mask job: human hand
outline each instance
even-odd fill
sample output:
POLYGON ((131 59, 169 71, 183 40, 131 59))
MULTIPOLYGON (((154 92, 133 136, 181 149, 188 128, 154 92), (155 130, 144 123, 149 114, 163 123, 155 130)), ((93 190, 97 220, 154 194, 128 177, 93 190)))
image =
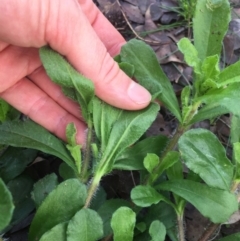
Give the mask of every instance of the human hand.
POLYGON ((144 108, 150 101, 150 94, 142 87, 134 82, 121 71, 111 57, 119 53, 121 45, 125 43, 123 38, 94 5, 91 0, 37 0, 33 1, 27 0, 0 0, 0 7, 0 97, 41 125, 62 139, 66 140, 65 131, 67 123, 74 122, 78 131, 77 139, 78 143, 84 143, 86 127, 82 120, 78 105, 63 95, 59 86, 50 81, 45 72, 39 59, 38 48, 48 44, 55 50, 66 57, 71 64, 80 72, 94 82, 96 95, 110 104, 120 108, 132 110, 144 108))

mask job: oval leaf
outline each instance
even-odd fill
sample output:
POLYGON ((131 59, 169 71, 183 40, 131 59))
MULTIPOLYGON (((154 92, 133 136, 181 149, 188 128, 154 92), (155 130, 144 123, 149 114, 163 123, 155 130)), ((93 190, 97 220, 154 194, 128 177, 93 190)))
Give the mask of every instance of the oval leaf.
POLYGON ((0 177, 0 197, 1 195, 0 202, 0 233, 10 222, 13 214, 14 206, 11 193, 9 191, 4 183, 0 177))
POLYGON ((217 54, 219 56, 221 51, 223 38, 226 33, 228 29, 228 25, 230 20, 230 6, 228 0, 217 0, 219 1, 211 0, 202 0, 197 2, 196 10, 193 20, 194 44, 198 52, 198 55, 201 60, 203 60, 207 57, 217 54), (215 6, 214 2, 218 2, 215 6))
POLYGON ((192 204, 201 212, 203 216, 208 217, 212 222, 217 223, 222 223, 228 220, 228 219, 238 208, 238 204, 235 195, 227 191, 215 188, 209 187, 203 184, 188 180, 175 180, 171 181, 165 182, 158 185, 158 189, 170 191, 180 196, 192 204))
POLYGON ((48 195, 39 208, 34 218, 30 227, 29 236, 29 241, 36 241, 40 239, 43 234, 55 226, 60 223, 69 221, 73 217, 77 211, 83 207, 86 199, 87 193, 86 186, 81 183, 76 179, 69 179, 59 185, 48 195))
POLYGON ((133 241, 135 222, 136 224, 136 216, 135 212, 131 209, 127 207, 121 207, 115 211, 112 217, 111 224, 111 226, 113 230, 114 237, 114 241, 133 241))
POLYGON ((44 234, 41 238, 40 241, 55 241, 53 240, 62 241, 67 241, 67 237, 66 233, 68 224, 68 222, 64 222, 66 223, 61 223, 55 226, 44 234))
POLYGON ((133 112, 131 111, 124 111, 119 118, 114 124, 109 137, 107 146, 102 158, 103 161, 99 163, 100 170, 104 175, 111 171, 115 160, 118 154, 122 152, 125 148, 131 145, 139 139, 150 126, 155 119, 159 110, 159 106, 155 103, 151 103, 148 107, 142 110, 133 112))
POLYGON ((126 62, 134 66, 135 71, 134 72, 134 76, 142 86, 149 90, 152 95, 157 95, 157 97, 176 117, 181 122, 181 118, 180 111, 177 99, 171 84, 169 80, 161 68, 158 61, 156 56, 152 48, 143 42, 135 39, 133 39, 126 44, 122 47, 120 55, 123 62, 126 62))
POLYGON ((151 241, 164 241, 165 239, 166 233, 166 229, 163 223, 157 220, 156 220, 152 222, 149 229, 149 233, 152 239, 151 241))
POLYGON ((50 192, 54 189, 55 189, 58 184, 58 179, 55 173, 51 173, 53 174, 47 175, 34 184, 34 187, 32 193, 31 191, 31 196, 34 201, 37 208, 39 207, 42 202, 50 192))
POLYGON ((70 221, 68 225, 67 232, 67 241, 74 241, 78 240, 85 241, 95 241, 100 239, 103 235, 103 223, 99 215, 94 210, 88 209, 83 209, 79 211, 78 211, 75 215, 70 221))
POLYGON ((152 187, 151 186, 147 186, 139 185, 132 189, 131 194, 131 198, 133 202, 137 205, 141 207, 148 207, 152 205, 152 204, 156 204, 160 202, 162 200, 166 201, 165 200, 167 199, 152 187))
POLYGON ((210 186, 222 189, 229 190, 231 185, 234 171, 233 166, 230 161, 226 156, 225 149, 215 135, 209 131, 204 129, 199 128, 197 129, 193 129, 183 134, 178 143, 180 152, 184 161, 188 167, 190 169, 196 173, 210 186))

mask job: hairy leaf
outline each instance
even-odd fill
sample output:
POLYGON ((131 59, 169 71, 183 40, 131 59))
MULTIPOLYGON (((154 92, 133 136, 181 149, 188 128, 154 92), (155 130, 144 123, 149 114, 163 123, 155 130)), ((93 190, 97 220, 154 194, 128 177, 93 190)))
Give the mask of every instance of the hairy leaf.
POLYGON ((32 198, 34 201, 37 208, 38 208, 49 193, 55 189, 58 184, 57 175, 54 173, 47 175, 34 184, 34 188, 32 192, 31 193, 32 198))
POLYGON ((46 129, 35 123, 30 120, 25 121, 7 121, 0 126, 0 144, 4 144, 12 146, 29 148, 36 149, 55 156, 58 157, 67 163, 71 167, 75 170, 76 169, 72 158, 68 152, 62 141, 61 141, 53 135, 49 133, 46 129))
POLYGON ((76 179, 68 179, 60 184, 48 195, 39 208, 31 224, 29 232, 29 241, 38 241, 43 234, 55 226, 60 223, 69 221, 75 214, 78 211, 83 207, 87 196, 86 186, 81 183, 76 179))
POLYGON ((152 187, 151 186, 147 186, 139 185, 132 189, 131 194, 131 198, 134 203, 138 206, 143 207, 148 207, 152 205, 152 204, 156 204, 163 200, 164 201, 168 203, 169 201, 162 195, 158 192, 152 187))
POLYGON ((67 241, 67 237, 66 233, 68 224, 68 222, 63 222, 65 223, 61 223, 55 226, 51 229, 45 233, 44 234, 41 238, 40 241, 51 241, 55 240, 60 241, 67 241))
POLYGON ((131 209, 127 207, 121 207, 115 211, 112 217, 111 224, 112 230, 113 228, 113 233, 114 241, 123 241, 121 240, 128 241, 133 241, 135 222, 136 224, 136 216, 135 212, 131 209))
POLYGON ((92 82, 88 79, 75 70, 62 56, 48 46, 45 46, 40 49, 40 57, 44 67, 51 80, 63 87, 70 88, 74 88, 76 92, 76 96, 79 103, 81 107, 82 114, 85 120, 88 120, 88 109, 92 99, 94 95, 94 86, 92 82))
POLYGON ((197 129, 193 129, 183 134, 179 140, 178 144, 180 152, 184 161, 188 167, 190 169, 196 173, 210 186, 226 190, 230 190, 231 185, 233 176, 233 172, 234 168, 230 160, 226 156, 225 149, 222 145, 218 139, 213 133, 209 131, 204 129, 199 128, 197 129))
POLYGON ((70 221, 68 225, 67 232, 67 241, 74 241, 78 240, 85 241, 95 241, 100 239, 103 235, 103 223, 100 217, 96 211, 89 209, 80 209, 82 210, 78 211, 70 221))
POLYGON ((165 148, 168 140, 166 136, 160 135, 158 136, 152 136, 142 140, 137 143, 133 146, 126 148, 117 158, 114 164, 114 169, 131 170, 144 170, 143 160, 147 153, 153 153, 157 155, 160 155, 161 153, 165 148))
POLYGON ((194 68, 194 72, 200 74, 201 61, 198 56, 198 53, 196 49, 189 39, 187 38, 182 38, 177 44, 180 51, 184 54, 184 58, 187 64, 192 67, 194 68))
POLYGON ((126 62, 134 66, 135 69, 134 76, 140 84, 144 86, 153 96, 157 95, 157 99, 158 99, 176 116, 179 121, 181 121, 180 109, 174 91, 170 82, 163 71, 159 65, 157 58, 153 50, 146 44, 141 41, 133 39, 123 46, 120 54, 122 62, 126 62))
POLYGON ((28 164, 32 162, 35 158, 37 155, 37 150, 19 148, 9 146, 0 157, 0 176, 6 183, 12 179, 13 179, 19 175, 24 171, 28 164))
POLYGON ((216 8, 216 5, 214 6, 213 0, 200 0, 202 1, 197 1, 196 10, 193 20, 194 44, 198 52, 198 55, 201 60, 204 60, 207 56, 217 55, 219 56, 221 51, 223 38, 228 30, 228 24, 230 20, 230 6, 228 0, 222 0, 220 4, 216 8))
POLYGON ((156 220, 152 222, 149 229, 149 232, 152 239, 151 241, 164 241, 165 239, 166 233, 166 229, 163 223, 157 220, 156 220))
POLYGON ((226 221, 230 216, 232 214, 238 209, 238 204, 235 195, 225 190, 210 187, 203 184, 188 180, 172 180, 174 181, 169 181, 159 184, 158 188, 162 190, 170 191, 174 193, 183 198, 192 204, 201 212, 203 216, 208 217, 212 222, 217 223, 222 223, 226 221))
POLYGON ((103 226, 104 232, 104 237, 109 235, 113 232, 112 231, 110 224, 113 213, 119 208, 122 207, 131 207, 131 203, 121 199, 112 199, 105 201, 103 204, 97 211, 101 218, 102 218, 104 227, 103 226))
POLYGON ((240 61, 237 62, 229 66, 222 71, 219 76, 218 85, 219 87, 226 86, 226 85, 238 82, 240 82, 240 61))
POLYGON ((230 113, 232 113, 238 116, 240 116, 240 109, 238 105, 240 101, 239 88, 240 90, 240 83, 235 83, 223 88, 215 89, 210 90, 200 97, 195 99, 196 102, 199 102, 204 104, 203 106, 194 117, 189 124, 192 124, 201 121, 201 120, 214 118, 223 114, 230 113))
POLYGON ((118 154, 119 154, 127 147, 131 145, 139 139, 149 127, 156 117, 159 109, 158 105, 152 102, 148 107, 142 110, 133 112, 128 111, 124 111, 118 119, 114 124, 111 131, 108 142, 107 146, 103 155, 102 160, 99 164, 99 169, 102 175, 106 174, 111 171, 115 160, 118 154))
POLYGON ((111 130, 113 125, 120 116, 123 110, 114 107, 102 101, 98 98, 94 96, 93 103, 93 118, 94 128, 97 136, 101 144, 101 150, 104 151, 106 147, 109 137, 111 130))

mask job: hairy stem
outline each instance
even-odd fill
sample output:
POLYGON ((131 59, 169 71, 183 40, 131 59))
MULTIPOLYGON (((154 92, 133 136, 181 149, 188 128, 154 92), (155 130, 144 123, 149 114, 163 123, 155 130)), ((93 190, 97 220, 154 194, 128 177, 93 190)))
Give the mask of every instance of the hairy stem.
POLYGON ((180 215, 179 216, 178 214, 177 219, 178 233, 179 241, 185 241, 185 236, 184 221, 184 217, 183 217, 184 215, 182 214, 180 215))
POLYGON ((87 198, 85 203, 84 208, 88 208, 90 206, 91 202, 92 199, 97 190, 98 187, 102 176, 95 176, 92 180, 92 181, 89 187, 88 192, 87 198))
POLYGON ((87 136, 86 147, 84 155, 82 169, 81 174, 81 178, 83 182, 86 182, 88 178, 88 176, 87 174, 89 166, 91 154, 91 146, 93 125, 91 120, 89 121, 88 122, 88 131, 87 136))

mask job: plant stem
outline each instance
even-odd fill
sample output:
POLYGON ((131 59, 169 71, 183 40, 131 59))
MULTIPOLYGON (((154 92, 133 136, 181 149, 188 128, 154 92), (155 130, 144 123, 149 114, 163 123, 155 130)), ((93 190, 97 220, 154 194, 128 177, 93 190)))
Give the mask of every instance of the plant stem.
POLYGON ((184 217, 182 216, 184 216, 182 213, 181 215, 177 215, 177 221, 178 229, 178 233, 179 241, 185 241, 185 237, 184 222, 184 217))
POLYGON ((100 175, 93 177, 92 181, 88 190, 88 193, 87 198, 85 203, 84 208, 88 208, 94 195, 95 194, 100 182, 102 176, 100 175))
POLYGON ((89 166, 90 159, 91 153, 91 147, 92 135, 92 131, 93 125, 91 120, 89 120, 88 123, 88 131, 87 136, 86 147, 84 155, 82 168, 81 173, 81 180, 84 182, 86 182, 88 178, 87 175, 88 170, 89 166))
POLYGON ((207 228, 198 241, 208 241, 212 235, 217 229, 220 225, 221 224, 217 224, 211 223, 209 227, 207 228))

